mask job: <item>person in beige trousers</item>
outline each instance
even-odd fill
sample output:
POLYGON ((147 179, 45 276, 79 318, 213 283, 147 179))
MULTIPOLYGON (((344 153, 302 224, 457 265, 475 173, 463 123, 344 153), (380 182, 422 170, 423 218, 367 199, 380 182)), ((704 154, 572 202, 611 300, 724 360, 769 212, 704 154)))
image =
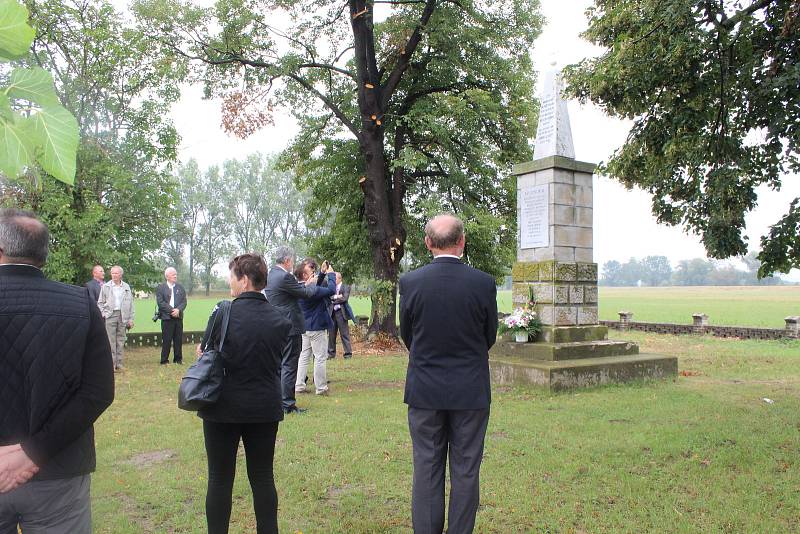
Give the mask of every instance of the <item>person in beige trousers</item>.
POLYGON ((134 326, 134 318, 135 312, 133 302, 133 294, 128 284, 122 281, 123 269, 119 266, 112 266, 111 271, 111 280, 102 286, 98 300, 98 306, 105 321, 106 330, 111 348, 115 370, 122 370, 123 353, 127 330, 134 326))

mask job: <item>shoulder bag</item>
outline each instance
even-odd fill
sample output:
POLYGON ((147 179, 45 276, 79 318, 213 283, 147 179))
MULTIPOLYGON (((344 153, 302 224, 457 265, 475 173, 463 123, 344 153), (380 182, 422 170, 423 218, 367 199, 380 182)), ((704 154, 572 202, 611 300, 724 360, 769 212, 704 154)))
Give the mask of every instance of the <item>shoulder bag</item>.
POLYGON ((223 354, 223 348, 229 322, 231 302, 227 301, 220 302, 221 326, 219 342, 216 348, 206 348, 196 362, 189 367, 180 384, 178 398, 178 408, 189 411, 195 411, 212 406, 218 399, 222 389, 224 375, 223 354))

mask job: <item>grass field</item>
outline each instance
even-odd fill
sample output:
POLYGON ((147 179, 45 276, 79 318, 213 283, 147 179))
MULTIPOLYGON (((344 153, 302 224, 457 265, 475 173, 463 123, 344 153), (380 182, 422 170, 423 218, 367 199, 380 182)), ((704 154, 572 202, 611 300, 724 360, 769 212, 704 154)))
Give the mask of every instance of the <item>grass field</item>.
MULTIPOLYGON (((659 288, 600 288, 600 318, 606 320, 618 320, 618 312, 625 310, 634 312, 634 321, 677 323, 692 323, 691 314, 701 312, 709 315, 711 324, 718 325, 784 328, 784 316, 800 315, 800 286, 775 286, 771 287, 681 287, 659 288)), ((213 307, 221 298, 229 298, 220 293, 208 298, 198 295, 190 297, 184 328, 188 330, 203 330, 213 307)), ((133 332, 147 332, 160 330, 160 325, 150 321, 154 308, 154 299, 136 300, 137 321, 133 332)), ((368 297, 352 297, 350 301, 356 315, 369 315, 370 305, 368 297)), ((511 291, 499 291, 498 296, 498 306, 501 311, 511 312, 511 291)))
MULTIPOLYGON (((663 336, 629 332, 626 337, 640 343, 643 351, 675 354, 685 375, 669 382, 607 387, 556 395, 525 387, 495 387, 481 478, 481 507, 478 514, 476 533, 562 532, 797 532, 800 524, 800 343, 740 341, 710 338, 663 336)), ((357 355, 352 359, 330 361, 331 397, 302 396, 299 402, 309 413, 290 417, 280 425, 275 462, 281 533, 410 533, 411 450, 402 395, 406 357, 401 355, 357 355)), ((127 350, 126 372, 117 375, 117 400, 95 425, 99 467, 93 478, 93 519, 96 533, 203 533, 206 464, 200 419, 176 408, 176 392, 184 367, 157 365, 156 349, 127 350)), ((234 489, 231 533, 255 533, 251 499, 242 457, 234 489)))

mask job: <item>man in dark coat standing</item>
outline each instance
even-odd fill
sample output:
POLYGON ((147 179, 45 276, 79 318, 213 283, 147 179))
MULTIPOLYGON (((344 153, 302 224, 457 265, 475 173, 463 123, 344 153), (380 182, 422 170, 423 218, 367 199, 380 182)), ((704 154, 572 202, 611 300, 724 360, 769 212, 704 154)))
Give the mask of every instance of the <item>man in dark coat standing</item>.
POLYGON ((336 272, 336 292, 330 299, 328 303, 328 312, 331 317, 333 323, 328 332, 328 358, 331 359, 335 358, 336 352, 336 343, 337 335, 341 336, 343 350, 345 359, 349 359, 352 355, 352 350, 349 329, 349 320, 355 320, 353 313, 348 301, 350 294, 350 286, 343 284, 341 273, 336 272))
POLYGON ((87 282, 85 286, 89 291, 90 297, 94 300, 95 304, 98 300, 102 287, 105 283, 104 274, 104 268, 99 264, 93 266, 92 273, 92 279, 87 282))
POLYGON ((307 285, 299 283, 293 274, 295 253, 293 249, 287 246, 279 246, 273 257, 275 262, 268 275, 267 283, 264 293, 269 303, 283 311, 293 324, 289 334, 289 339, 283 353, 281 369, 282 403, 284 413, 300 413, 306 411, 297 407, 295 396, 295 382, 297 377, 299 357, 302 346, 302 334, 305 330, 304 318, 298 303, 298 299, 310 299, 322 288, 314 285, 307 285))
POLYGON ((164 272, 165 282, 160 284, 156 290, 156 298, 159 319, 161 320, 162 340, 162 347, 160 364, 169 364, 170 345, 174 346, 173 355, 173 363, 182 364, 183 319, 185 309, 187 305, 187 297, 186 292, 182 285, 177 282, 177 270, 169 266, 164 272))
POLYGON ((0 361, 0 407, 0 532, 62 532, 90 534, 91 527, 90 473, 95 470, 96 462, 93 423, 112 402, 114 395, 114 373, 110 347, 99 308, 86 289, 47 280, 41 270, 47 258, 49 237, 47 228, 30 212, 7 209, 0 211, 0 361))
POLYGON ((489 275, 466 265, 460 260, 465 244, 464 225, 452 215, 438 215, 425 226, 425 244, 434 256, 433 262, 400 278, 400 322, 401 336, 409 351, 409 359, 404 400, 408 405, 408 420, 413 449, 412 521, 415 534, 442 534, 444 527, 445 469, 449 451, 451 489, 448 513, 448 532, 463 534, 472 532, 479 503, 479 474, 488 419, 491 394, 488 359, 488 351, 495 341, 498 322, 495 280, 489 275))

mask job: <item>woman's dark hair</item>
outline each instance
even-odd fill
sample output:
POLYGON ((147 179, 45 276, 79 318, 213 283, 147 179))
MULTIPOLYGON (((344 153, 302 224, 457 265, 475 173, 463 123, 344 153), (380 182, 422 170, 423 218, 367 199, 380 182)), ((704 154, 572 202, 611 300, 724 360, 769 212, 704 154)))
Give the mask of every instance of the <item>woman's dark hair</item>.
POLYGON ((229 264, 229 268, 239 280, 246 275, 255 289, 260 291, 265 287, 267 278, 267 265, 262 255, 251 253, 247 253, 234 257, 229 264))
POLYGON ((295 267, 294 274, 298 281, 302 281, 305 277, 305 268, 307 265, 311 267, 313 273, 317 271, 318 265, 315 259, 310 257, 306 257, 295 267))

